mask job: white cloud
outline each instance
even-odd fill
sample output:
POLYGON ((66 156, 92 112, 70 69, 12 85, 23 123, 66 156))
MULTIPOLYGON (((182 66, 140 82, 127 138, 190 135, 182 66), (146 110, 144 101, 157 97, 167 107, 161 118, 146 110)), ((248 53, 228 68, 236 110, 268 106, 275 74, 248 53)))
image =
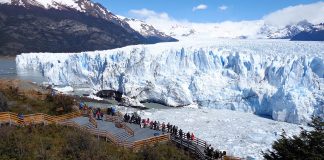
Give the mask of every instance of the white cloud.
POLYGON ((266 24, 278 26, 284 26, 292 24, 295 24, 303 20, 307 20, 311 23, 316 24, 324 22, 324 2, 319 2, 315 3, 304 5, 291 6, 274 12, 267 15, 262 18, 264 19, 266 24))
POLYGON ((218 8, 223 11, 224 11, 228 9, 228 6, 224 5, 223 5, 218 8))
POLYGON ((208 6, 204 4, 200 4, 200 5, 193 7, 192 11, 203 10, 207 9, 208 7, 208 6))
POLYGON ((163 12, 160 13, 144 8, 143 9, 137 10, 130 10, 129 13, 132 17, 140 19, 145 21, 146 23, 151 24, 155 27, 165 32, 168 29, 172 26, 175 25, 186 24, 190 23, 186 20, 177 20, 169 16, 167 13, 163 12))
POLYGON ((129 13, 134 16, 138 18, 145 19, 152 17, 156 18, 167 19, 169 18, 168 14, 164 12, 160 13, 156 13, 155 11, 146 9, 147 8, 142 8, 144 9, 136 10, 130 10, 129 13))

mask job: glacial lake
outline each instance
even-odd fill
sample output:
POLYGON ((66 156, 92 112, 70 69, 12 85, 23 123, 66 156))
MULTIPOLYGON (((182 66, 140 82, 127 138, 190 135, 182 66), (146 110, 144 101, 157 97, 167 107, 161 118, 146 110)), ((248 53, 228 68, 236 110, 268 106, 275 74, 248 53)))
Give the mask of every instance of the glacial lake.
POLYGON ((17 79, 29 81, 40 83, 46 82, 46 80, 41 74, 41 73, 34 71, 29 71, 25 72, 17 71, 15 59, 13 58, 0 58, 0 78, 13 79, 17 79))

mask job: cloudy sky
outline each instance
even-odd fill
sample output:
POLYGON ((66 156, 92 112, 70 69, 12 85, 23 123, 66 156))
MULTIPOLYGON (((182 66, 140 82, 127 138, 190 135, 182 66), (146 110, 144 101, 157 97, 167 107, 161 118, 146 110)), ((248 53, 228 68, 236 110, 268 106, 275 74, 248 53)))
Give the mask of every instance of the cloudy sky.
POLYGON ((261 19, 271 14, 284 9, 285 8, 300 6, 317 3, 317 7, 309 7, 306 13, 301 11, 298 9, 290 11, 281 12, 278 14, 286 13, 299 12, 299 15, 307 17, 322 13, 318 8, 324 10, 324 1, 314 0, 93 0, 102 4, 115 14, 124 15, 122 16, 144 19, 150 16, 167 16, 173 19, 178 20, 203 23, 210 22, 254 20, 261 19), (322 4, 318 2, 323 2, 322 4))

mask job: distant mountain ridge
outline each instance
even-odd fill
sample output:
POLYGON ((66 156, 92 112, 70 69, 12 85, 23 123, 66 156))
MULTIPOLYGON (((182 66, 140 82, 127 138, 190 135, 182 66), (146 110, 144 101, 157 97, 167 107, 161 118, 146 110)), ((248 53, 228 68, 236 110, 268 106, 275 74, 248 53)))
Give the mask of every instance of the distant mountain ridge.
POLYGON ((164 25, 162 24, 154 24, 160 28, 157 29, 164 31, 168 35, 176 38, 180 40, 190 41, 194 39, 205 40, 211 40, 219 38, 232 39, 290 39, 301 32, 305 32, 310 31, 317 28, 319 24, 313 24, 307 21, 308 20, 303 20, 297 23, 284 26, 278 26, 268 23, 263 20, 256 20, 252 21, 240 21, 238 22, 226 21, 218 23, 203 23, 177 22, 164 25))
POLYGON ((322 24, 314 25, 312 29, 304 31, 301 32, 297 34, 290 39, 293 41, 324 41, 324 23, 320 23, 322 24))
POLYGON ((94 3, 90 0, 0 0, 0 55, 15 55, 28 52, 75 52, 95 50, 102 50, 123 47, 123 46, 139 44, 148 44, 162 42, 177 41, 171 37, 166 38, 157 36, 154 40, 144 36, 135 30, 125 21, 119 18, 104 7, 98 3, 94 3))
POLYGON ((302 21, 301 21, 296 24, 288 25, 284 27, 280 28, 281 27, 275 27, 267 25, 265 25, 261 28, 260 33, 260 34, 264 34, 270 39, 290 39, 301 32, 306 31, 312 30, 314 28, 314 24, 312 24, 305 20, 304 20, 302 21))

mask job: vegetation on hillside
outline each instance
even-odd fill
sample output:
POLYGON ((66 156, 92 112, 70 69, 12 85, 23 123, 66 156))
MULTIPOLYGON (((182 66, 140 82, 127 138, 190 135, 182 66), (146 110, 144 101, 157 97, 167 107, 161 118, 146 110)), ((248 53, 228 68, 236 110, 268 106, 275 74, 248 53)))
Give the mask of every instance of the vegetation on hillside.
POLYGON ((300 134, 295 136, 289 137, 284 132, 279 140, 275 141, 273 145, 271 150, 268 150, 263 154, 265 159, 270 160, 324 160, 324 125, 323 118, 318 117, 314 117, 310 125, 314 129, 310 131, 303 129, 300 134))
POLYGON ((64 95, 52 95, 47 92, 43 93, 30 90, 24 90, 17 87, 10 86, 6 87, 0 87, 0 112, 8 111, 18 113, 28 114, 37 113, 44 113, 52 115, 58 115, 67 113, 71 112, 75 103, 74 98, 70 96, 64 95))
POLYGON ((53 125, 45 126, 37 125, 39 126, 17 127, 0 127, 0 159, 21 159, 25 160, 32 159, 44 159, 48 160, 55 159, 73 159, 86 160, 91 159, 95 160, 100 159, 145 160, 156 160, 161 159, 170 160, 174 159, 181 160, 190 160, 191 158, 171 144, 160 144, 141 151, 136 153, 129 150, 118 147, 101 139, 99 140, 95 137, 83 131, 72 128, 53 125))
POLYGON ((5 97, 3 93, 0 92, 0 112, 3 112, 8 111, 8 103, 7 105, 8 101, 6 97, 5 97))

